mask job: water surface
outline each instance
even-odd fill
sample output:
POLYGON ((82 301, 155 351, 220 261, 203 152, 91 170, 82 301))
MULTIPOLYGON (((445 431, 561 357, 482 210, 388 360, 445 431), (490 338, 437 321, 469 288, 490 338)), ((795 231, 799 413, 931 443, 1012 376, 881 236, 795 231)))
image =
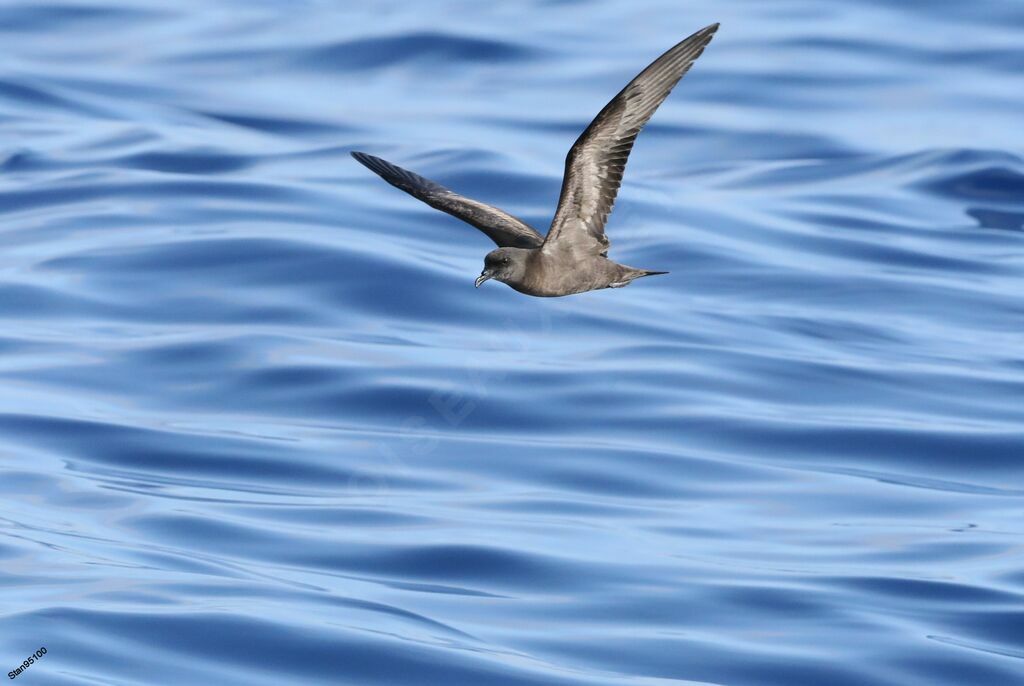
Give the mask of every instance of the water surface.
POLYGON ((839 2, 460 2, 11 2, 0 7, 0 622, 0 668, 11 669, 42 645, 49 652, 17 679, 34 684, 368 684, 922 686, 1024 682, 1024 356, 1024 7, 1017 3, 839 2), (724 24, 715 41, 639 139, 609 229, 615 259, 671 274, 617 289, 552 300, 526 298, 497 283, 471 286, 489 244, 482 235, 388 187, 348 157, 354 148, 380 155, 546 227, 557 197, 565 151, 594 114, 650 59, 711 21, 724 24))

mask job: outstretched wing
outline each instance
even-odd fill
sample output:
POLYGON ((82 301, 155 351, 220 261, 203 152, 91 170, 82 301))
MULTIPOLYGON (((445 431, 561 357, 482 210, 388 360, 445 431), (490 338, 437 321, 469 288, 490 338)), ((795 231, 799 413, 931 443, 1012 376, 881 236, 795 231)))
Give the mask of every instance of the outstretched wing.
POLYGON ((360 152, 351 152, 354 158, 389 183, 431 206, 458 218, 476 227, 489 237, 500 247, 538 248, 543 242, 543 237, 534 229, 524 222, 497 208, 459 195, 433 181, 374 156, 360 152))
POLYGON ((543 247, 545 251, 564 250, 585 255, 607 255, 609 242, 605 234, 605 223, 614 203, 628 158, 638 133, 702 52, 719 27, 717 23, 698 31, 669 50, 647 67, 604 107, 575 143, 567 155, 562 190, 557 210, 543 247))

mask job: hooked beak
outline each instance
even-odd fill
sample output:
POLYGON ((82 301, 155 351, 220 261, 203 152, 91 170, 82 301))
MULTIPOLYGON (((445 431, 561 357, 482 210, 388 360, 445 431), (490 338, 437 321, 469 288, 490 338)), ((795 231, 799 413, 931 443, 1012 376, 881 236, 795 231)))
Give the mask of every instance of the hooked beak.
POLYGON ((493 273, 489 270, 485 269, 475 281, 475 287, 479 288, 482 283, 492 278, 493 278, 493 273))

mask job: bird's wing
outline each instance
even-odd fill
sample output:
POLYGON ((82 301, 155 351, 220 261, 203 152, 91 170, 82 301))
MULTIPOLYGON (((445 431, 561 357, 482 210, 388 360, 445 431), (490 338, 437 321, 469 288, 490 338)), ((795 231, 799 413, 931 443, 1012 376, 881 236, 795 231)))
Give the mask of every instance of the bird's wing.
POLYGON ((526 223, 499 209, 457 194, 435 182, 374 156, 360 152, 351 152, 354 158, 389 183, 431 206, 458 218, 476 227, 489 237, 500 247, 538 248, 543 242, 543 237, 526 223))
POLYGON ((719 27, 717 23, 698 31, 669 50, 648 66, 605 106, 575 143, 567 155, 562 190, 555 216, 543 247, 544 251, 563 250, 583 255, 607 255, 609 242, 605 234, 605 223, 614 203, 628 158, 638 133, 702 52, 719 27))

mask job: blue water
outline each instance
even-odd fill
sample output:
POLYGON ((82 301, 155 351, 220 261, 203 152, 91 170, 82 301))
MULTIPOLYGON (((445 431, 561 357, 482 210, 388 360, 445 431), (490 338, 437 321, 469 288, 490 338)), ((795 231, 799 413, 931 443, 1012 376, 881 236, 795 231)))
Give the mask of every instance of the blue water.
POLYGON ((48 653, 17 678, 21 684, 211 685, 352 684, 923 686, 1024 684, 1024 5, 1019 2, 817 1, 474 2, 68 1, 6 0, 0 11, 0 674, 45 645, 48 653), (590 119, 649 59, 711 21, 723 22, 717 38, 638 140, 609 229, 613 258, 671 275, 566 299, 529 299, 496 282, 472 288, 490 242, 474 230, 390 188, 348 157, 353 148, 375 153, 546 227, 557 197, 565 151, 590 119))

